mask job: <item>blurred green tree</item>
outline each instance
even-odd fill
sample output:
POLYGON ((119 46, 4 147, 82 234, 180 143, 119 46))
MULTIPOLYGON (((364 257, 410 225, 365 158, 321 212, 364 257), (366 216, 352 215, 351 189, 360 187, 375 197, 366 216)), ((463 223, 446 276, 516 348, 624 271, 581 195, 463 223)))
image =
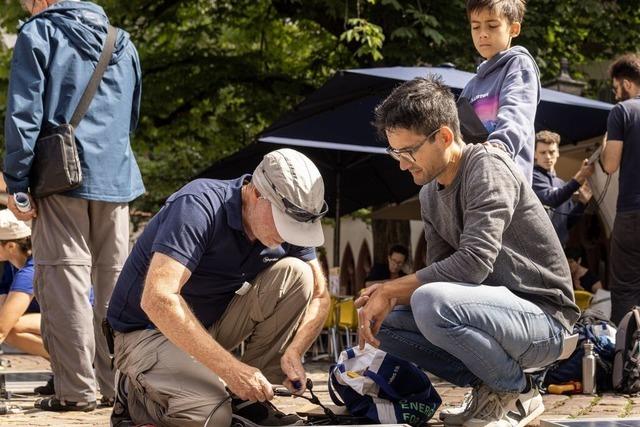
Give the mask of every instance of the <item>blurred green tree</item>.
MULTIPOLYGON (((166 197, 211 163, 232 153, 251 142, 260 131, 318 87, 337 69, 356 67, 437 64, 449 62, 462 69, 473 70, 478 60, 470 36, 464 0, 128 0, 101 0, 101 4, 114 24, 129 31, 139 50, 144 75, 142 119, 132 142, 149 192, 133 204, 138 209, 154 211, 166 197)), ((558 75, 560 58, 566 57, 573 66, 611 58, 623 52, 636 50, 640 40, 640 33, 634 30, 640 23, 640 10, 636 3, 608 0, 538 0, 530 3, 521 35, 515 42, 527 47, 538 61, 544 81, 558 75)), ((27 17, 16 0, 0 0, 0 36, 15 34, 18 19, 27 17)), ((0 43, 0 116, 4 116, 11 50, 0 43)), ((5 145, 0 131, 0 147, 5 145)))

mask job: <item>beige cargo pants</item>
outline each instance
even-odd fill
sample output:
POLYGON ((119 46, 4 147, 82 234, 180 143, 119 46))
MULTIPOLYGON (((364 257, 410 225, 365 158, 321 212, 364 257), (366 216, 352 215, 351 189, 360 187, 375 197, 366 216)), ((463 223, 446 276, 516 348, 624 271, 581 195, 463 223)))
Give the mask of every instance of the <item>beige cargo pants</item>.
MULTIPOLYGON (((155 328, 125 333, 115 333, 115 366, 129 379, 128 396, 129 411, 134 423, 151 423, 161 426, 196 426, 201 427, 215 405, 227 397, 224 385, 217 375, 174 345, 155 328)), ((235 295, 223 315, 209 330, 212 337, 227 350, 231 350, 246 340, 245 352, 241 359, 245 363, 260 369, 271 383, 281 384, 285 377, 280 368, 280 358, 294 334, 311 299, 314 284, 312 271, 308 264, 296 258, 284 258, 259 274, 253 282, 250 291, 244 295, 235 295)), ((230 402, 226 402, 216 412, 209 425, 230 426, 231 409, 230 402)))
POLYGON ((32 238, 35 269, 34 284, 35 296, 41 308, 41 327, 44 344, 51 357, 51 365, 55 380, 56 398, 75 402, 96 401, 96 378, 103 396, 111 399, 114 394, 114 375, 110 365, 107 346, 101 327, 116 281, 128 254, 129 244, 129 221, 128 204, 88 200, 56 195, 37 200, 38 217, 34 220, 32 238), (94 304, 92 308, 89 298, 92 285, 94 290, 94 304))

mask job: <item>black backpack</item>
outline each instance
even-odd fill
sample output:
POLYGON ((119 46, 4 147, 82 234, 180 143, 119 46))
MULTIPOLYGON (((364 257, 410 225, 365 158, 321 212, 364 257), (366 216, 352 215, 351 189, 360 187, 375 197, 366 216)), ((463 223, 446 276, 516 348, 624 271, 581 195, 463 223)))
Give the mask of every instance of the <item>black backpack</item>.
POLYGON ((631 394, 640 392, 640 307, 636 306, 629 312, 625 315, 618 326, 616 338, 615 352, 612 377, 614 389, 619 392, 631 394))

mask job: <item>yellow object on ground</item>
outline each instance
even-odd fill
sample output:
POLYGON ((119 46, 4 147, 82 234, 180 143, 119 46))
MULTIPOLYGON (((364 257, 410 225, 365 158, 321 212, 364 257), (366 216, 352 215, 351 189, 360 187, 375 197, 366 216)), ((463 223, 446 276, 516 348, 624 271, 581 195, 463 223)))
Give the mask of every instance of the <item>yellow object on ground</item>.
POLYGON ((590 305, 593 294, 587 291, 581 290, 575 290, 574 293, 575 297, 575 301, 579 308, 583 311, 587 309, 590 305))

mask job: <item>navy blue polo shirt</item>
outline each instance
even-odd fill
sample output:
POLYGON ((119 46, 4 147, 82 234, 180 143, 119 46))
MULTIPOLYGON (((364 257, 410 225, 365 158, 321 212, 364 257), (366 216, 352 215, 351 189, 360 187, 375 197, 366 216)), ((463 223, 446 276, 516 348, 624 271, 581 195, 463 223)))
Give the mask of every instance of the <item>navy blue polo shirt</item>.
POLYGON ((154 327, 140 306, 143 285, 148 267, 153 253, 160 252, 181 263, 191 271, 191 276, 181 290, 181 294, 203 326, 207 329, 219 319, 235 294, 245 281, 251 282, 262 270, 289 255, 308 262, 316 257, 314 248, 303 248, 285 243, 275 248, 267 248, 258 241, 250 242, 243 230, 241 190, 243 182, 251 180, 250 174, 233 180, 199 179, 191 182, 169 197, 165 204, 148 224, 136 243, 123 268, 111 298, 107 315, 110 324, 115 331, 125 332, 154 327))

